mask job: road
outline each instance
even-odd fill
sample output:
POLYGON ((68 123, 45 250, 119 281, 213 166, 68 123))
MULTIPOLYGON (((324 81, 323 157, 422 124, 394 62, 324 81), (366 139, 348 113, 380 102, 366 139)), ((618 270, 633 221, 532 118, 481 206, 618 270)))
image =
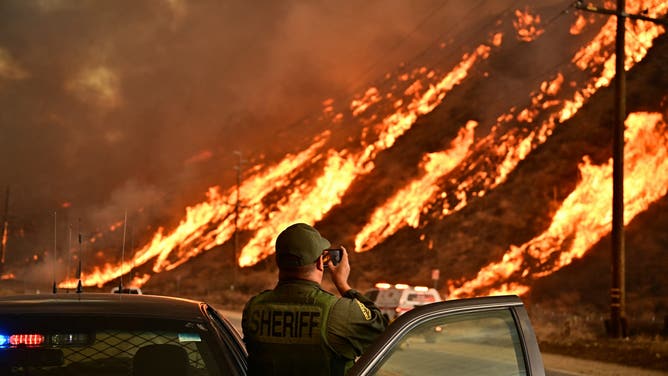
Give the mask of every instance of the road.
POLYGON ((554 354, 548 354, 544 353, 542 356, 547 376, 578 376, 582 375, 595 376, 655 376, 668 375, 668 371, 665 372, 625 366, 614 364, 581 359, 554 354))
MULTIPOLYGON (((593 361, 553 354, 543 353, 542 356, 547 376, 648 376, 668 376, 668 371, 664 372, 633 367, 629 367, 616 364, 593 361)), ((221 310, 221 312, 235 327, 241 334, 241 312, 221 310)))

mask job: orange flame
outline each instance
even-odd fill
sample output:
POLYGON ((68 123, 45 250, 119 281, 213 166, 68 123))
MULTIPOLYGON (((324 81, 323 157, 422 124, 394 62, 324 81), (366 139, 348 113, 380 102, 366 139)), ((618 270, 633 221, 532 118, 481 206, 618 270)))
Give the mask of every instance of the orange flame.
MULTIPOLYGON (((541 278, 562 268, 583 255, 604 236, 610 232, 612 217, 612 161, 600 166, 594 166, 586 156, 580 167, 581 181, 555 214, 551 225, 544 233, 518 247, 512 245, 500 262, 490 264, 482 268, 474 279, 461 283, 449 282, 450 297, 454 298, 485 294, 494 295, 509 293, 522 294, 528 290, 527 284, 518 282, 508 283, 512 278, 524 281, 530 278, 541 278)), ((633 113, 627 118, 625 135, 628 141, 625 146, 624 217, 625 225, 668 192, 668 128, 665 120, 660 113, 633 113)))
MULTIPOLYGON (((504 181, 517 164, 539 145, 545 142, 558 124, 570 119, 599 88, 609 85, 614 75, 614 54, 608 51, 613 50, 616 25, 614 20, 605 24, 595 38, 576 53, 572 61, 578 67, 583 70, 591 70, 594 74, 603 67, 602 72, 585 83, 583 88, 574 92, 569 100, 559 101, 555 96, 561 88, 564 78, 560 72, 553 81, 543 83, 538 93, 533 96, 530 106, 519 113, 517 120, 534 123, 536 115, 540 113, 547 117, 538 127, 529 129, 528 133, 515 127, 503 134, 499 135, 515 118, 509 114, 500 117, 491 134, 478 143, 477 150, 488 150, 483 159, 473 161, 467 160, 463 162, 467 169, 478 171, 468 179, 463 180, 451 196, 456 198, 454 206, 447 201, 443 201, 442 216, 451 214, 466 206, 468 196, 478 196, 486 190, 493 189, 504 181), (488 163, 490 159, 502 159, 492 168, 475 168, 488 163)), ((635 63, 643 59, 655 38, 665 32, 663 27, 647 22, 638 22, 628 27, 630 35, 626 40, 626 69, 630 69, 635 63)), ((668 3, 653 1, 651 2, 640 2, 629 8, 629 12, 651 6, 655 14, 664 14, 668 9, 668 3)))
POLYGON ((0 263, 4 264, 5 262, 5 255, 8 238, 8 225, 9 225, 7 221, 6 220, 3 224, 2 237, 1 242, 1 247, 2 253, 0 256, 0 263))
POLYGON ((211 159, 213 156, 213 152, 209 150, 204 150, 192 156, 184 161, 184 164, 187 165, 199 163, 204 162, 211 159))
MULTIPOLYGON (((130 270, 132 266, 154 261, 152 272, 174 269, 196 255, 231 240, 236 222, 241 230, 252 232, 253 236, 243 249, 238 260, 240 265, 245 266, 255 263, 271 254, 273 237, 284 227, 295 221, 316 222, 337 205, 354 179, 372 170, 374 159, 379 152, 393 146, 396 140, 412 127, 418 117, 430 112, 443 101, 449 91, 464 80, 475 63, 488 57, 491 49, 489 45, 481 45, 473 53, 464 55, 460 63, 443 77, 425 68, 399 75, 397 79, 409 86, 398 95, 371 89, 350 106, 351 114, 367 125, 362 131, 362 150, 323 150, 330 133, 324 131, 309 148, 295 155, 289 155, 274 166, 254 166, 240 186, 240 198, 232 188, 221 194, 219 187, 210 188, 205 202, 186 208, 186 214, 177 227, 168 233, 160 227, 150 242, 136 252, 133 259, 121 265, 108 264, 95 268, 83 281, 85 285, 101 285, 130 270), (370 114, 371 107, 379 107, 385 101, 394 112, 388 115, 370 114), (239 202, 242 209, 235 221, 234 202, 239 202), (323 168, 313 179, 312 171, 323 168), (422 76, 411 83, 417 74, 422 76)), ((469 197, 479 197, 502 182, 521 160, 549 137, 557 124, 570 118, 597 89, 608 84, 614 73, 609 73, 611 54, 604 51, 614 45, 600 35, 614 32, 614 24, 607 23, 594 41, 587 46, 595 54, 580 53, 572 60, 581 70, 590 70, 596 77, 574 92, 570 100, 560 100, 557 96, 563 89, 567 74, 557 73, 552 80, 543 83, 527 108, 518 114, 517 120, 532 125, 521 130, 508 125, 516 120, 513 110, 499 118, 490 135, 479 141, 457 168, 465 166, 468 177, 461 182, 452 193, 437 195, 454 202, 443 200, 442 215, 448 215, 466 206, 469 197), (492 171, 484 167, 493 162, 492 171)), ((637 22, 632 29, 634 37, 627 38, 627 52, 635 52, 627 62, 629 67, 644 57, 654 38, 663 32, 662 28, 646 23, 637 22)), ((334 112, 333 100, 326 100, 324 114, 333 122, 342 122, 343 114, 334 112)), ((498 33, 493 36, 492 46, 499 46, 503 37, 498 33)), ((659 11, 665 12, 666 4, 658 4, 659 11)), ((508 291, 516 287, 509 282, 505 287, 508 291)), ((574 81, 568 80, 570 87, 577 87, 574 81)), ((640 7, 649 7, 645 1, 640 7)))
POLYGON ((360 252, 369 250, 406 225, 414 228, 418 227, 421 212, 426 203, 439 189, 437 183, 440 178, 448 173, 462 161, 467 154, 474 138, 474 130, 478 123, 470 120, 459 132, 457 137, 451 142, 450 149, 441 152, 426 154, 423 159, 423 165, 424 175, 398 191, 384 204, 376 209, 366 226, 357 235, 355 241, 355 251, 360 252))
MULTIPOLYGON (((447 191, 441 193, 440 198, 442 202, 442 216, 450 215, 460 210, 468 204, 469 197, 481 197, 488 191, 503 183, 520 161, 524 159, 539 145, 545 142, 558 124, 572 117, 588 98, 603 86, 608 85, 614 74, 614 69, 608 69, 609 61, 614 61, 614 55, 608 52, 614 44, 615 22, 605 25, 593 41, 576 53, 573 60, 580 69, 596 71, 596 67, 606 67, 600 76, 595 76, 585 83, 584 89, 573 92, 573 100, 560 100, 556 97, 562 89, 565 78, 564 74, 558 73, 554 79, 542 83, 538 92, 533 94, 530 105, 515 116, 512 113, 500 116, 490 135, 478 142, 474 150, 460 164, 465 171, 473 171, 468 178, 464 178, 453 192, 447 191), (505 130, 515 121, 527 123, 534 123, 539 115, 547 118, 536 127, 520 128, 514 125, 510 130, 505 130), (490 160, 496 161, 495 165, 490 165, 490 160), (589 53, 598 50, 598 55, 589 53)), ((393 216, 374 215, 361 232, 356 236, 356 244, 362 251, 378 244, 400 228, 393 225, 393 216)), ((644 23, 633 29, 636 35, 628 39, 626 50, 631 55, 627 61, 628 68, 644 57, 654 38, 662 33, 662 28, 648 23, 644 23)), ((386 203, 381 207, 376 209, 376 213, 393 213, 393 203, 386 203)), ((513 264, 499 266, 514 270, 513 264)), ((415 218, 406 213, 402 214, 407 218, 415 218)), ((405 189, 416 183, 412 182, 405 189)), ((418 196, 417 201, 423 200, 418 196)))
POLYGON ((365 111, 372 105, 381 101, 378 89, 373 87, 367 90, 363 97, 359 99, 353 100, 350 107, 352 112, 352 116, 357 116, 365 111))
POLYGON ((529 42, 533 41, 544 33, 544 29, 540 29, 536 26, 542 21, 540 15, 535 15, 531 14, 527 6, 524 11, 516 10, 515 12, 516 20, 512 21, 516 30, 518 39, 525 42, 529 42))
POLYGON ((295 188, 289 198, 279 207, 283 210, 274 211, 269 219, 264 221, 253 237, 243 249, 239 261, 240 266, 252 265, 270 254, 274 238, 283 228, 296 221, 312 223, 318 221, 335 205, 340 203, 342 197, 354 179, 369 172, 373 166, 371 162, 378 152, 391 147, 397 138, 407 131, 419 116, 432 111, 443 99, 449 90, 466 78, 468 72, 477 60, 488 56, 490 47, 482 45, 472 54, 464 55, 462 62, 438 82, 430 86, 424 93, 420 93, 418 80, 409 87, 408 94, 414 95, 413 100, 408 103, 405 109, 393 113, 376 126, 377 141, 369 145, 360 154, 348 154, 345 150, 341 152, 329 151, 329 156, 322 174, 315 180, 313 186, 307 183, 295 188))
MULTIPOLYGON (((582 14, 578 14, 576 21, 573 23, 569 31, 570 35, 577 35, 581 34, 585 27, 587 26, 588 22, 584 15, 582 14)), ((591 16, 589 20, 592 20, 591 16)))
MULTIPOLYGON (((418 117, 431 111, 442 102, 448 91, 463 81, 476 62, 489 56, 490 46, 480 45, 473 53, 464 55, 461 62, 448 73, 434 83, 425 85, 417 80, 410 87, 406 99, 395 111, 370 128, 363 129, 363 133, 375 135, 375 140, 358 152, 354 153, 346 150, 321 152, 322 147, 329 136, 329 132, 322 133, 308 149, 294 156, 289 155, 276 165, 270 167, 254 166, 252 175, 243 181, 239 189, 243 196, 238 198, 242 208, 237 223, 240 229, 255 231, 254 236, 240 252, 239 265, 246 266, 255 263, 271 254, 273 239, 280 230, 295 221, 314 222, 320 220, 341 198, 355 178, 370 171, 373 167, 373 159, 379 152, 392 146, 397 138, 410 129, 418 117), (308 181, 298 178, 305 168, 319 163, 325 166, 317 178, 308 181), (287 195, 269 206, 264 202, 273 192, 286 191, 287 195)), ((229 240, 234 233, 234 209, 229 203, 237 199, 233 188, 221 195, 217 186, 209 189, 207 201, 186 209, 186 216, 171 233, 163 235, 164 228, 159 228, 150 243, 137 251, 132 259, 120 265, 107 264, 101 267, 96 267, 82 279, 85 285, 101 285, 117 277, 133 265, 141 265, 155 258, 153 272, 173 269, 199 254, 229 240)), ((393 101, 390 96, 375 95, 375 90, 371 90, 362 98, 370 104, 380 98, 385 98, 393 101)), ((425 75, 424 80, 438 79, 437 75, 422 68, 415 73, 425 75)), ((364 107, 359 101, 352 110, 364 107)), ((399 77, 408 81, 410 75, 399 77)), ((330 105, 330 99, 323 104, 330 105)), ((363 112, 357 111, 358 116, 363 112)))
POLYGON ((119 228, 123 226, 124 222, 125 221, 121 220, 114 223, 109 226, 109 231, 113 232, 119 228))

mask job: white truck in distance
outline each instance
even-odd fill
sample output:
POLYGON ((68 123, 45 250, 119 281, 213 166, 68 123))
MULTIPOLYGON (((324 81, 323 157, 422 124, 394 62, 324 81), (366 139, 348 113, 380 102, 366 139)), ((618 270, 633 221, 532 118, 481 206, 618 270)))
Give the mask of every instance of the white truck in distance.
POLYGON ((441 301, 442 300, 436 289, 423 286, 410 286, 406 284, 398 284, 392 285, 388 283, 377 283, 375 287, 365 292, 366 296, 375 302, 376 305, 391 322, 402 314, 418 306, 441 301))

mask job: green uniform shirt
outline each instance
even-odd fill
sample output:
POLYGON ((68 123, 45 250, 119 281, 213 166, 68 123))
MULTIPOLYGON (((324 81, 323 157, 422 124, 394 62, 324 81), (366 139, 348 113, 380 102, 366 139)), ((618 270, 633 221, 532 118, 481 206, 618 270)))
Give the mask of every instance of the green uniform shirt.
POLYGON ((386 327, 387 323, 380 311, 373 302, 354 290, 347 291, 341 299, 324 290, 315 282, 303 280, 280 281, 274 290, 269 290, 255 296, 247 303, 243 313, 242 324, 244 339, 249 355, 249 375, 342 375, 352 364, 353 360, 365 350, 386 327))

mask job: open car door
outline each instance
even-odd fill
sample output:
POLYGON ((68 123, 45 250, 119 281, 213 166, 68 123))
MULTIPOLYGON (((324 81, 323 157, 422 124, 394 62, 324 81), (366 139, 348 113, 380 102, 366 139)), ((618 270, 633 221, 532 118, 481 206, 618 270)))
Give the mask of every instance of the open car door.
POLYGON ((474 376, 497 375, 544 375, 545 371, 536 338, 523 303, 517 296, 496 296, 439 302, 415 308, 401 316, 389 326, 387 330, 357 361, 347 375, 418 376, 425 375, 474 376))

